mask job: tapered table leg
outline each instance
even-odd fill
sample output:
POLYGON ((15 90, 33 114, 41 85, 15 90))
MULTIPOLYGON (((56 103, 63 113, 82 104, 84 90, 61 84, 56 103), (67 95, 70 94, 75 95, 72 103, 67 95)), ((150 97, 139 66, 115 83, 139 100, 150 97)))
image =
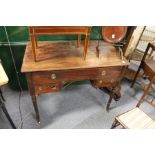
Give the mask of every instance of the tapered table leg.
POLYGON ((114 96, 114 89, 113 87, 110 93, 110 95, 106 108, 106 109, 108 112, 113 98, 114 96))
POLYGON ((120 88, 121 90, 120 84, 118 84, 112 87, 107 88, 109 87, 101 87, 100 90, 102 90, 102 91, 107 93, 109 95, 109 99, 107 103, 106 109, 108 112, 113 98, 116 102, 117 101, 121 98, 120 88))
POLYGON ((40 122, 40 117, 38 108, 37 103, 37 101, 35 93, 34 86, 33 82, 32 75, 31 73, 28 73, 26 74, 28 86, 29 90, 32 100, 34 108, 36 114, 36 118, 38 122, 39 124, 40 122))
POLYGON ((34 108, 36 114, 36 118, 38 122, 39 124, 40 122, 40 117, 38 108, 37 103, 36 97, 37 96, 33 95, 31 96, 34 108))

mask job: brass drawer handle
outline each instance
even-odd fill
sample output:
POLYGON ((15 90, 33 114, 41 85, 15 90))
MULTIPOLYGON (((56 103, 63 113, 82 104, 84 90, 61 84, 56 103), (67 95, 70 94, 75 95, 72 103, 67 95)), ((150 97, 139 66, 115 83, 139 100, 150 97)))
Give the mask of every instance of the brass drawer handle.
POLYGON ((40 92, 42 90, 42 86, 40 86, 38 88, 40 92))
POLYGON ((105 76, 106 75, 106 71, 104 69, 101 73, 102 76, 105 76))
POLYGON ((114 79, 111 79, 111 83, 115 82, 114 81, 114 79))
POLYGON ((56 79, 56 74, 51 74, 51 79, 56 79))
POLYGON ((102 84, 104 82, 101 80, 99 80, 99 83, 102 84))

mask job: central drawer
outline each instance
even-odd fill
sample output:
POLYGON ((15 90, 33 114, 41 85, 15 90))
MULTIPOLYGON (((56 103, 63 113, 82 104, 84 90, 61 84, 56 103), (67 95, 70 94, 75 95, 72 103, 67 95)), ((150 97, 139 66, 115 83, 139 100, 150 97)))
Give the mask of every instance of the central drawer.
POLYGON ((59 92, 61 89, 61 85, 62 87, 61 83, 49 83, 47 84, 43 84, 45 85, 39 84, 41 85, 35 85, 35 93, 36 95, 39 94, 53 92, 59 92))
POLYGON ((42 84, 46 84, 54 82, 61 82, 65 81, 66 82, 71 81, 88 80, 103 79, 104 81, 108 81, 112 78, 114 79, 118 79, 120 75, 122 67, 106 67, 104 68, 99 68, 83 69, 65 70, 54 71, 34 72, 32 74, 33 83, 36 85, 42 84))

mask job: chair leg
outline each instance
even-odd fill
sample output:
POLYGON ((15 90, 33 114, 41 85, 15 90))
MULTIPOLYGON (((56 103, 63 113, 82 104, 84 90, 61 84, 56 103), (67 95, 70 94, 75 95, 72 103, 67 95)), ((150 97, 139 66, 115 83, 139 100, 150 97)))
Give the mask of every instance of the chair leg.
POLYGON ((141 103, 147 94, 148 94, 149 90, 151 87, 153 83, 153 79, 145 90, 141 98, 136 106, 137 107, 139 107, 141 103))
POLYGON ((111 129, 113 129, 121 124, 116 120, 116 117, 111 127, 111 129))
POLYGON ((1 97, 4 102, 5 100, 3 96, 2 90, 0 88, 0 97, 1 97))
POLYGON ((2 102, 0 98, 0 105, 3 111, 11 125, 13 129, 16 129, 16 127, 13 122, 7 110, 3 101, 2 102))
POLYGON ((130 87, 133 88, 133 87, 135 83, 139 73, 141 68, 141 65, 140 65, 136 73, 133 81, 130 87))

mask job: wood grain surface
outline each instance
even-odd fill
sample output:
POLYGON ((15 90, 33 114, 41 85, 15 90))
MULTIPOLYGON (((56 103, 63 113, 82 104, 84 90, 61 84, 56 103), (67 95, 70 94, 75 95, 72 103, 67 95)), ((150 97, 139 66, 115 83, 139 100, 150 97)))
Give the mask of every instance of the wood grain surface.
POLYGON ((100 58, 96 57, 96 51, 97 41, 90 41, 87 55, 86 60, 82 60, 83 48, 80 48, 82 47, 77 48, 76 43, 76 41, 52 41, 48 42, 39 42, 39 47, 37 51, 37 57, 43 61, 35 62, 34 59, 31 44, 30 42, 28 43, 26 48, 24 57, 21 71, 24 72, 44 71, 55 70, 77 69, 88 68, 104 67, 115 66, 125 66, 129 63, 126 59, 124 64, 122 61, 119 52, 112 46, 109 44, 102 42, 101 41, 100 48, 100 58))

